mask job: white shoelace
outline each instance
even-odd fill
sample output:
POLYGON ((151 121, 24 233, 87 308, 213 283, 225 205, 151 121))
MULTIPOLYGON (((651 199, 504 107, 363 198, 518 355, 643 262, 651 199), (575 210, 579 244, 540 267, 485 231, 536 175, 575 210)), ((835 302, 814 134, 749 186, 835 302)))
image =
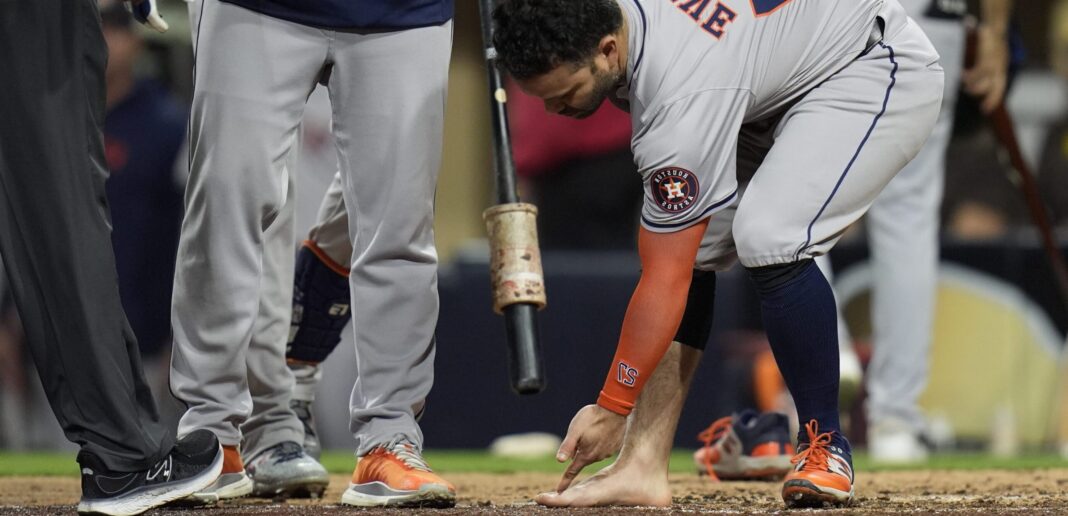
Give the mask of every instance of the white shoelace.
POLYGON ((409 441, 406 436, 398 435, 384 447, 392 453, 408 466, 412 468, 430 472, 432 471, 428 465, 417 450, 414 444, 409 441))

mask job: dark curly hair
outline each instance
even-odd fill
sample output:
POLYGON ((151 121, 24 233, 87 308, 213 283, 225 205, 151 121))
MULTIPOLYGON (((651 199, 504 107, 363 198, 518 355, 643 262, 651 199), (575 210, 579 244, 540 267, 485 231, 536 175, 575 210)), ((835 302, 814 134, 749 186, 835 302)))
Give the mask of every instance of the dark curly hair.
POLYGON ((497 64, 517 79, 525 79, 541 75, 564 63, 579 65, 586 63, 594 54, 602 38, 619 30, 623 22, 621 10, 615 0, 502 0, 493 13, 495 28, 493 42, 498 54, 497 64))

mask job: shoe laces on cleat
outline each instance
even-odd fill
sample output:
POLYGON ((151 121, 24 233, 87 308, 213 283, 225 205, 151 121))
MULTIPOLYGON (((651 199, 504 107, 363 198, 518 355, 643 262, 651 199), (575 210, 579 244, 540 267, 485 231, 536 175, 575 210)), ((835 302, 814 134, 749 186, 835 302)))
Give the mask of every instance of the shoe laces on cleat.
POLYGON ((712 446, 724 437, 730 428, 733 421, 732 416, 725 416, 715 421, 706 429, 698 435, 698 439, 703 442, 703 458, 705 469, 711 482, 719 481, 718 477, 715 473, 713 467, 711 450, 712 446))
POLYGON ((386 451, 392 454, 404 464, 410 468, 428 472, 433 472, 414 444, 405 435, 397 435, 388 443, 382 446, 386 451))
POLYGON ((817 421, 813 419, 807 423, 805 427, 808 439, 808 444, 796 455, 791 459, 791 463, 796 465, 801 464, 799 471, 827 471, 831 453, 829 447, 832 441, 832 436, 833 432, 818 433, 818 425, 817 421))

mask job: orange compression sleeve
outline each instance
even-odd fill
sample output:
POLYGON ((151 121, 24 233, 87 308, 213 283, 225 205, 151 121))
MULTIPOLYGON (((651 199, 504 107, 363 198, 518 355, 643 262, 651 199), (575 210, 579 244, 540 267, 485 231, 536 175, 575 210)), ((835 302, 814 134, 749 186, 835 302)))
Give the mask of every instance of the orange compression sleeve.
POLYGON ((642 266, 642 274, 626 312, 616 353, 597 402, 601 407, 624 416, 630 413, 644 385, 659 363, 678 329, 684 312, 696 254, 709 220, 705 219, 698 224, 674 233, 654 233, 644 228, 640 230, 638 243, 642 266))

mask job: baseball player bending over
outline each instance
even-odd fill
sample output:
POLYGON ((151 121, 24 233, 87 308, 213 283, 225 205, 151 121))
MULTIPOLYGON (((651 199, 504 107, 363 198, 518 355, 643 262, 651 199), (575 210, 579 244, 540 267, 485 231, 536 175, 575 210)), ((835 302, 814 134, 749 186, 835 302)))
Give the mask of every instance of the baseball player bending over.
POLYGON ((838 350, 834 299, 831 288, 812 260, 832 248, 844 229, 864 214, 883 187, 916 155, 935 124, 943 91, 943 74, 931 43, 895 0, 509 0, 495 11, 498 59, 526 93, 542 98, 548 111, 575 117, 589 116, 607 98, 631 111, 634 155, 646 188, 638 246, 643 272, 624 319, 617 351, 597 403, 579 410, 557 455, 560 461, 572 460, 556 491, 538 496, 538 503, 557 506, 670 504, 667 470, 672 437, 690 379, 701 353, 690 333, 702 330, 711 310, 683 319, 688 300, 712 297, 715 273, 741 261, 759 290, 767 335, 803 425, 793 469, 786 477, 781 494, 789 507, 850 503, 854 493, 849 442, 838 431, 838 350), (585 465, 609 456, 623 446, 616 462, 570 490, 571 481, 585 465))
POLYGON ((203 0, 196 23, 196 60, 190 142, 191 172, 176 272, 172 319, 175 337, 171 382, 174 393, 190 407, 178 426, 180 436, 196 428, 211 428, 227 448, 223 475, 213 489, 220 499, 251 493, 274 497, 321 493, 328 482, 324 468, 304 452, 302 423, 289 407, 293 378, 284 358, 291 310, 294 148, 306 100, 318 82, 328 87, 341 175, 333 194, 346 199, 337 207, 347 209, 351 258, 319 253, 315 258, 346 276, 351 287, 358 374, 352 397, 351 414, 359 461, 341 503, 353 505, 453 505, 455 488, 432 472, 421 456, 422 437, 415 419, 432 384, 437 301, 437 259, 432 230, 433 199, 440 162, 447 74, 452 37, 452 0, 390 1, 203 0))

